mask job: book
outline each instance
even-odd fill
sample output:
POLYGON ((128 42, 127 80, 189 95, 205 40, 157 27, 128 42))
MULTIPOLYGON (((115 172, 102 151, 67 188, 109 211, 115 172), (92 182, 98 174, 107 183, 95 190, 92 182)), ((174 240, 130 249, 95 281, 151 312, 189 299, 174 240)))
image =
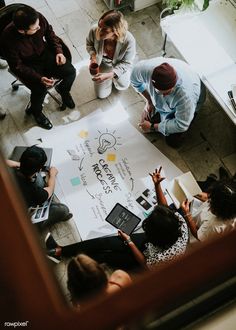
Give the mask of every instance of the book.
POLYGON ((197 182, 190 171, 188 172, 183 174, 173 179, 172 181, 168 182, 166 190, 167 193, 177 209, 181 206, 182 202, 187 199, 191 202, 192 202, 195 195, 202 193, 202 191, 197 182))
POLYGON ((116 228, 121 230, 127 234, 130 235, 138 225, 140 223, 141 219, 133 213, 119 203, 116 203, 116 204, 108 215, 105 219, 108 222, 116 228))
POLYGON ((29 210, 28 210, 31 217, 31 220, 33 224, 38 223, 44 221, 48 219, 50 206, 53 198, 53 193, 52 196, 46 201, 41 205, 37 205, 36 207, 30 207, 29 210))

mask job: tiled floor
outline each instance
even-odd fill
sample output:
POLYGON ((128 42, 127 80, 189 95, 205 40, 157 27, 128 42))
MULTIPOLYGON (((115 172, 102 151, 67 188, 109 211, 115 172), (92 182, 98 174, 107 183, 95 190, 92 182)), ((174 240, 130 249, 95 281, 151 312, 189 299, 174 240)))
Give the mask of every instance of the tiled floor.
MULTIPOLYGON (((101 107, 105 110, 119 100, 130 115, 130 121, 136 128, 144 103, 141 97, 135 93, 132 87, 122 93, 115 91, 106 100, 98 100, 95 96, 91 79, 88 73, 88 55, 85 49, 85 38, 92 23, 97 20, 107 8, 102 0, 30 0, 21 2, 31 5, 44 14, 53 26, 56 33, 64 40, 71 50, 75 66, 78 74, 72 90, 72 94, 76 103, 76 110, 59 112, 54 101, 49 98, 44 110, 55 126, 65 125, 80 118, 101 107)), ((224 166, 233 174, 236 170, 236 131, 235 127, 221 109, 212 96, 208 95, 207 101, 194 122, 185 144, 178 150, 171 149, 165 143, 163 137, 151 134, 145 136, 183 171, 191 170, 197 179, 205 179, 210 172, 217 173, 219 166, 224 166)), ((5 158, 10 155, 15 145, 29 145, 36 142, 27 138, 26 133, 30 131, 34 137, 43 136, 43 130, 37 127, 31 118, 25 118, 24 109, 29 97, 29 93, 25 88, 21 88, 16 92, 11 91, 10 84, 13 79, 6 69, 1 69, 0 90, 1 105, 7 110, 7 116, 0 124, 0 132, 1 148, 5 158)), ((129 23, 129 29, 135 37, 137 42, 137 50, 139 59, 150 58, 161 55, 162 37, 159 22, 160 13, 158 7, 154 5, 138 12, 123 11, 129 23)), ((78 236, 72 219, 66 224, 59 224, 53 228, 53 233, 62 245, 78 240, 78 236)), ((65 284, 65 264, 61 263, 56 269, 61 283, 65 284)), ((178 56, 171 45, 167 45, 167 56, 178 56)), ((7 5, 18 1, 6 1, 7 5)))

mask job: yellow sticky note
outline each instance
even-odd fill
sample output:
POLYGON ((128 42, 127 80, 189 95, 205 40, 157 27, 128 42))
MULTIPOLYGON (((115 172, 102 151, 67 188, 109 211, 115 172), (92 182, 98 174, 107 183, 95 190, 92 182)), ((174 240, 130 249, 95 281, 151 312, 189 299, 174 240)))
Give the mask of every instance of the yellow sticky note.
POLYGON ((107 161, 115 161, 116 159, 116 154, 107 154, 107 161))
POLYGON ((88 135, 88 131, 82 130, 79 132, 79 136, 82 138, 86 138, 88 135))

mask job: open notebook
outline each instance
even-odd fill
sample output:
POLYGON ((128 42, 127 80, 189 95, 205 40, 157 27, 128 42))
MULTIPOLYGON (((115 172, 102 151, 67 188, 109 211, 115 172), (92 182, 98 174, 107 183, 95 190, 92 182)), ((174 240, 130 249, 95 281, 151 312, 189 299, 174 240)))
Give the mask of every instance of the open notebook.
POLYGON ((193 200, 193 196, 194 196, 201 193, 202 192, 197 182, 190 171, 175 178, 171 181, 168 184, 166 190, 169 196, 173 202, 176 208, 178 209, 183 201, 187 198, 190 202, 193 200))

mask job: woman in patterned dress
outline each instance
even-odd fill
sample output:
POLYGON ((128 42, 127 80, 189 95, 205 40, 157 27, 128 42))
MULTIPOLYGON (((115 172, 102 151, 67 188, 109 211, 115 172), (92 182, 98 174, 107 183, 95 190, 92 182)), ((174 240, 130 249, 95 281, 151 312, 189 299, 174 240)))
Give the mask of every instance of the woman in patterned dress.
POLYGON ((156 191, 158 204, 149 216, 142 223, 143 233, 135 233, 130 236, 119 230, 117 236, 104 237, 92 239, 65 246, 59 246, 50 235, 46 243, 49 257, 58 260, 62 257, 69 257, 77 255, 79 253, 85 253, 100 263, 105 262, 109 266, 115 268, 120 268, 126 270, 132 270, 150 268, 160 263, 166 262, 182 255, 185 251, 189 240, 188 227, 182 216, 168 206, 160 184, 164 179, 161 175, 161 166, 158 171, 157 168, 151 175, 156 191))

